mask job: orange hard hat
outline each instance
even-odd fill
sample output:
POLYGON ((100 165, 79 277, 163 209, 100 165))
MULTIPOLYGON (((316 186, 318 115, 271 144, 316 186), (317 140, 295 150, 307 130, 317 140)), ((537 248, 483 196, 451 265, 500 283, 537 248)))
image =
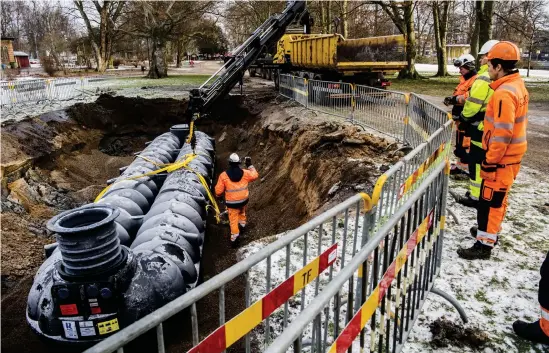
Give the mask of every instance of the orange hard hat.
POLYGON ((507 41, 502 41, 495 44, 487 54, 487 59, 489 60, 494 59, 498 59, 508 61, 516 61, 520 60, 520 52, 518 48, 514 43, 507 41))

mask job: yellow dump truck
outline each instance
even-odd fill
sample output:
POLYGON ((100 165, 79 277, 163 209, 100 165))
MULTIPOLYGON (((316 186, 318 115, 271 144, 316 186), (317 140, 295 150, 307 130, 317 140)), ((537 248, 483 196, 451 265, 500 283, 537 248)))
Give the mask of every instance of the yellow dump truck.
POLYGON ((395 35, 354 39, 345 39, 339 34, 285 34, 277 43, 276 53, 257 60, 250 70, 251 77, 259 74, 266 78, 276 78, 276 73, 290 73, 294 75, 310 79, 349 82, 381 87, 389 86, 390 82, 383 77, 388 74, 392 74, 406 67, 405 37, 401 35, 395 35))

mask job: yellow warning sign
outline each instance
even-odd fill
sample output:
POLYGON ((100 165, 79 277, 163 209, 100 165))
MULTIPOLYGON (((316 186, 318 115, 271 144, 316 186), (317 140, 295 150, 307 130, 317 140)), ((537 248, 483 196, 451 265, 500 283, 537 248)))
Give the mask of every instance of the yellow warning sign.
POLYGON ((114 319, 108 321, 100 322, 99 321, 98 326, 99 334, 102 335, 119 330, 119 326, 117 317, 114 319))

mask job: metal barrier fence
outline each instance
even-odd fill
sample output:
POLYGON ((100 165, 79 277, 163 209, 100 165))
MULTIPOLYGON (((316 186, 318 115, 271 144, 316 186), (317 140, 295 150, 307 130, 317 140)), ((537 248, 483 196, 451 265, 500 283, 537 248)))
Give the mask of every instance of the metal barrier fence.
POLYGON ((348 119, 352 123, 367 127, 392 137, 409 145, 415 147, 424 142, 438 129, 448 121, 448 113, 426 101, 415 94, 409 94, 342 82, 331 82, 305 79, 288 75, 280 75, 280 94, 294 100, 308 108, 348 119))
POLYGON ((38 79, 4 82, 0 82, 0 106, 2 110, 2 119, 15 118, 15 119, 24 117, 30 110, 36 113, 61 108, 66 102, 73 101, 81 101, 98 94, 97 90, 100 90, 98 83, 116 78, 116 76, 96 76, 92 77, 61 78, 55 79, 38 79))
MULTIPOLYGON (((445 199, 447 191, 447 159, 453 124, 446 113, 417 96, 390 92, 382 96, 377 90, 344 84, 312 81, 280 75, 280 93, 308 106, 344 117, 347 112, 361 116, 365 123, 409 143, 414 149, 380 177, 375 185, 372 198, 365 194, 356 195, 251 254, 244 254, 244 259, 175 300, 118 332, 85 352, 90 353, 122 351, 125 345, 152 329, 156 329, 158 352, 165 352, 163 322, 190 307, 191 335, 188 339, 190 352, 221 352, 235 344, 241 344, 248 353, 252 350, 252 335, 254 352, 268 346, 269 352, 282 352, 292 344, 297 352, 309 345, 312 351, 325 352, 327 345, 336 342, 338 353, 360 333, 370 335, 369 346, 375 343, 374 336, 387 342, 377 346, 382 351, 398 352, 411 329, 427 293, 433 291, 432 284, 439 272, 445 214, 445 199), (233 308, 241 306, 244 310, 227 314, 225 299, 231 284, 239 281, 244 288, 243 303, 231 303, 233 308), (210 328, 212 315, 218 316, 219 327, 210 328), (372 119, 377 113, 386 121, 377 125, 372 119), (392 335, 384 328, 386 323, 396 325, 392 335), (211 306, 212 301, 219 302, 217 311, 211 306), (394 132, 399 121, 402 126, 399 133, 394 132), (371 329, 362 329, 369 321, 371 329), (374 113, 367 113, 369 105, 374 113)), ((460 310, 459 305, 451 301, 460 310)))
MULTIPOLYGON (((210 353, 221 352, 236 343, 243 345, 246 352, 251 352, 250 332, 261 324, 264 334, 264 344, 275 338, 275 331, 270 330, 271 324, 283 329, 287 325, 289 318, 301 312, 330 281, 334 275, 347 265, 357 251, 365 242, 363 229, 366 218, 364 211, 371 208, 370 197, 365 194, 357 194, 294 230, 287 233, 231 267, 178 298, 86 351, 87 353, 98 352, 123 352, 123 346, 151 329, 156 328, 158 340, 158 352, 165 352, 162 323, 172 316, 185 309, 190 308, 193 348, 187 346, 190 352, 205 352, 210 353), (225 299, 229 283, 236 280, 244 281, 244 294, 241 304, 245 309, 227 321, 225 299), (205 324, 202 319, 211 319, 211 315, 218 315, 220 327, 210 333, 198 330, 205 324), (219 302, 217 311, 209 305, 213 301, 219 302), (260 279, 265 285, 258 286, 260 279)), ((240 304, 232 302, 232 308, 240 304)))
POLYGON ((94 77, 61 78, 55 79, 45 79, 27 80, 3 82, 0 83, 0 106, 7 106, 31 102, 40 102, 46 100, 63 100, 72 98, 83 95, 83 90, 90 88, 96 83, 116 78, 116 76, 98 76, 94 77))
MULTIPOLYGON (((389 220, 385 223, 369 238, 368 231, 374 229, 374 222, 370 219, 364 229, 367 242, 347 266, 338 273, 326 287, 267 349, 267 353, 282 353, 293 347, 294 352, 301 353, 303 337, 308 328, 313 337, 323 337, 312 347, 310 352, 351 352, 354 341, 356 350, 362 352, 366 348, 373 352, 400 352, 419 314, 428 293, 433 290, 433 284, 440 271, 449 167, 448 162, 438 164, 431 173, 389 220), (348 307, 345 315, 341 315, 340 290, 343 285, 360 288, 360 292, 349 291, 347 301, 353 303, 355 294, 360 305, 351 311, 348 307), (358 281, 361 276, 364 280, 358 281)), ((443 293, 436 291, 451 302, 466 320, 463 311, 455 301, 443 293)), ((375 210, 369 216, 375 217, 375 210)))

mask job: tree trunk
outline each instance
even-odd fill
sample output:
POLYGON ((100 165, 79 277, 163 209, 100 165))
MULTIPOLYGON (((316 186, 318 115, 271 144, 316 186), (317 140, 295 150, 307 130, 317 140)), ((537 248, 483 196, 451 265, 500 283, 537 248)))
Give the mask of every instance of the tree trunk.
POLYGON ((103 66, 104 68, 104 61, 99 48, 95 41, 92 41, 92 46, 96 61, 96 71, 100 72, 104 72, 105 69, 102 70, 104 71, 100 71, 103 66))
POLYGON ((417 52, 415 34, 413 15, 413 1, 406 1, 403 9, 404 25, 405 23, 407 45, 406 52, 406 59, 408 63, 407 67, 405 69, 401 70, 398 76, 399 79, 406 78, 415 79, 419 77, 415 68, 415 61, 417 52))
POLYGON ((527 77, 530 77, 531 62, 531 58, 534 45, 534 39, 533 35, 530 39, 529 52, 527 63, 527 77))
POLYGON ((326 14, 324 2, 320 2, 320 11, 321 23, 320 21, 321 32, 325 34, 326 33, 326 14))
POLYGON ((98 72, 105 72, 107 68, 108 64, 108 60, 109 58, 107 54, 107 36, 108 28, 107 30, 108 22, 108 1, 105 1, 100 11, 100 40, 99 47, 101 59, 103 65, 99 66, 98 64, 98 72))
POLYGON ((447 27, 448 19, 448 12, 449 4, 448 0, 443 2, 439 2, 433 3, 433 14, 435 33, 435 42, 437 53, 437 62, 438 68, 437 72, 435 76, 448 76, 447 67, 446 42, 447 27))
POLYGON ((179 68, 181 67, 181 60, 182 46, 182 42, 183 41, 179 40, 177 42, 177 46, 176 63, 176 67, 179 68))
POLYGON ((479 46, 481 46, 489 40, 491 39, 492 35, 492 25, 494 6, 494 1, 485 1, 483 10, 482 19, 479 26, 479 46))
POLYGON ((165 58, 165 54, 166 40, 162 38, 153 38, 152 41, 153 48, 152 49, 150 67, 148 75, 149 78, 160 78, 167 77, 167 66, 165 58))
POLYGON ((483 11, 483 0, 476 0, 475 3, 475 23, 470 46, 471 50, 470 52, 473 57, 477 58, 478 54, 479 46, 479 40, 480 26, 482 21, 483 11))
POLYGON ((328 0, 326 3, 326 32, 327 34, 331 34, 332 32, 332 27, 331 8, 331 0, 328 0))
POLYGON ((378 34, 378 24, 379 12, 379 8, 377 4, 375 4, 374 7, 375 7, 374 14, 374 23, 373 36, 377 36, 378 34))
POLYGON ((343 36, 344 38, 348 38, 348 17, 347 13, 348 9, 348 0, 343 0, 343 14, 342 18, 343 26, 343 36))

